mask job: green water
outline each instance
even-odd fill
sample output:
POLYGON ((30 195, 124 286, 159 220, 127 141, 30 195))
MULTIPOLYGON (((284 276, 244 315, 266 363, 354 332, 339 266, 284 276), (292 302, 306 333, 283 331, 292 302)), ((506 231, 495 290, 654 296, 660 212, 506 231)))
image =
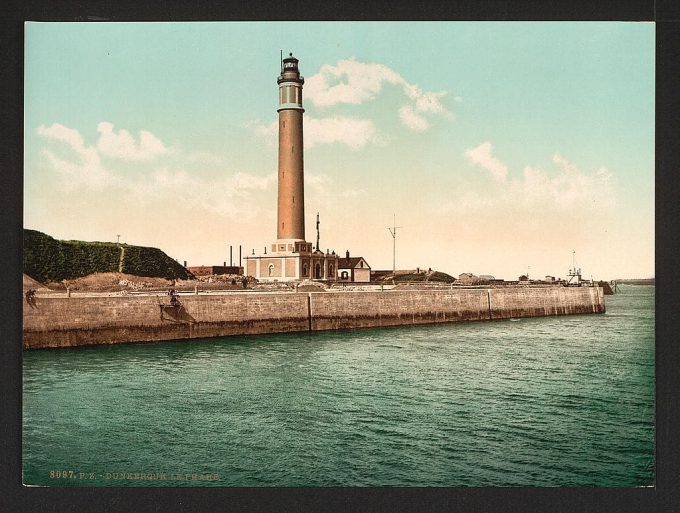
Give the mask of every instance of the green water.
POLYGON ((623 294, 607 297, 607 314, 319 333, 257 336, 103 347, 29 351, 24 353, 24 483, 51 486, 646 486, 654 483, 654 287, 623 286, 623 294))

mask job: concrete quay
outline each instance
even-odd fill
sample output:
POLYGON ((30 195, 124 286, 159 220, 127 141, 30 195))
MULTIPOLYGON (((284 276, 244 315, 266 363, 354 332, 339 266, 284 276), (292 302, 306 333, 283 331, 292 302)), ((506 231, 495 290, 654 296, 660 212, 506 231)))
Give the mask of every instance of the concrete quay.
POLYGON ((24 300, 23 319, 23 345, 24 349, 70 347, 88 345, 157 341, 270 333, 296 332, 437 323, 594 313, 603 313, 605 309, 603 289, 599 287, 548 287, 510 286, 498 288, 415 290, 296 292, 235 292, 191 294, 179 294, 179 304, 171 305, 167 295, 98 293, 80 294, 38 294, 30 304, 24 300))

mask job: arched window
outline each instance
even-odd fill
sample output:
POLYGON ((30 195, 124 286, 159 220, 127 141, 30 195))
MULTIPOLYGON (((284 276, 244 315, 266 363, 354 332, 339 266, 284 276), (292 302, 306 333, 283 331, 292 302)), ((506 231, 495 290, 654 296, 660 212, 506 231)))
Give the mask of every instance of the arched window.
POLYGON ((268 269, 268 276, 270 276, 271 278, 274 269, 274 265, 273 264, 269 264, 268 269))
POLYGON ((303 273, 302 273, 304 277, 307 277, 308 275, 308 265, 309 264, 305 263, 303 265, 303 273))
POLYGON ((346 280, 348 279, 348 275, 349 276, 347 271, 342 271, 341 274, 341 279, 346 280))
POLYGON ((334 268, 333 264, 330 264, 329 267, 329 273, 332 277, 334 274, 334 268))

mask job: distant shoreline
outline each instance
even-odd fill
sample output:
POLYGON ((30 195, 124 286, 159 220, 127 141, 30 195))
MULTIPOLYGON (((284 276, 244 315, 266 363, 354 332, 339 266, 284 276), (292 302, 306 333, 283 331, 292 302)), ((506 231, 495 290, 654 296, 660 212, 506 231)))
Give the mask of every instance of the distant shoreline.
POLYGON ((618 279, 614 280, 617 284, 634 285, 655 285, 655 278, 648 278, 646 279, 618 279))

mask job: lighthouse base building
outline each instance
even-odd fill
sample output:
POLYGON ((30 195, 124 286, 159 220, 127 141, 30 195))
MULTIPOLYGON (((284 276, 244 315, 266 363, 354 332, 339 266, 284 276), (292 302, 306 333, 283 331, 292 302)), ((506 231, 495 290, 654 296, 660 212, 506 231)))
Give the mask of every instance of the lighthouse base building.
POLYGON ((270 246, 273 251, 258 255, 251 255, 246 258, 245 273, 261 281, 298 281, 308 279, 332 281, 336 280, 338 265, 338 256, 333 252, 314 250, 311 243, 304 241, 284 241, 278 240, 270 246))

